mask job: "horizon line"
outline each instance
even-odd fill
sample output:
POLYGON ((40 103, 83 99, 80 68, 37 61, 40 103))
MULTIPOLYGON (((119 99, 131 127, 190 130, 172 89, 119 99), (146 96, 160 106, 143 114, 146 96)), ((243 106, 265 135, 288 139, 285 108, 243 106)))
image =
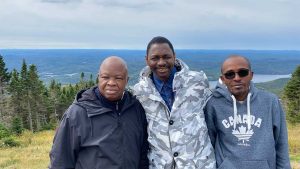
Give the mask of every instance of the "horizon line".
MULTIPOLYGON (((133 50, 146 51, 146 49, 134 48, 0 48, 0 52, 2 50, 133 50)), ((230 51, 232 50, 247 51, 245 50, 252 51, 300 51, 300 49, 249 49, 238 49, 240 48, 234 49, 230 48, 226 49, 218 49, 200 48, 178 48, 173 50, 180 50, 215 50, 217 51, 224 50, 222 51, 226 50, 230 51)))

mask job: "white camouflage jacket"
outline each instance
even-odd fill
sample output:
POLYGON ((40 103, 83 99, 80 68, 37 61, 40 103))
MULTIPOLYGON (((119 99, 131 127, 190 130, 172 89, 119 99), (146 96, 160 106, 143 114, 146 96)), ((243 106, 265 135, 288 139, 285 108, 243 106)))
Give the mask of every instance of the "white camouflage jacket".
POLYGON ((175 67, 179 67, 180 71, 176 72, 173 81, 174 101, 171 112, 155 87, 150 76, 151 72, 150 68, 147 65, 141 72, 139 81, 134 87, 134 91, 143 106, 145 110, 148 123, 148 140, 150 145, 150 149, 148 155, 150 162, 150 169, 211 169, 215 168, 215 158, 213 149, 209 138, 203 110, 207 100, 210 97, 211 93, 206 75, 202 71, 200 72, 190 71, 187 65, 180 60, 176 59, 175 67))

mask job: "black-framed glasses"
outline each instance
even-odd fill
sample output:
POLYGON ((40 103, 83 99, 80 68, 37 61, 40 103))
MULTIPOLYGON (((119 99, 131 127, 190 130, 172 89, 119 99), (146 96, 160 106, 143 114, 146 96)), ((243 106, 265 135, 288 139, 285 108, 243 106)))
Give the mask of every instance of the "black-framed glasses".
POLYGON ((243 77, 245 77, 249 75, 249 69, 239 69, 237 72, 233 71, 229 71, 223 74, 225 78, 230 80, 235 78, 236 74, 238 74, 238 76, 242 78, 243 77))

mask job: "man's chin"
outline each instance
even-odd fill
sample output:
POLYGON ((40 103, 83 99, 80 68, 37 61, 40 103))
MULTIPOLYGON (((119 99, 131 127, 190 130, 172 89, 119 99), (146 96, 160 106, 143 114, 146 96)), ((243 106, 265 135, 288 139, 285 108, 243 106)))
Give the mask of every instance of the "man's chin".
POLYGON ((116 101, 120 99, 120 97, 116 95, 111 95, 107 94, 106 96, 105 94, 105 98, 110 101, 116 101))
POLYGON ((169 78, 170 74, 169 70, 168 72, 156 72, 157 77, 161 80, 165 80, 169 78))

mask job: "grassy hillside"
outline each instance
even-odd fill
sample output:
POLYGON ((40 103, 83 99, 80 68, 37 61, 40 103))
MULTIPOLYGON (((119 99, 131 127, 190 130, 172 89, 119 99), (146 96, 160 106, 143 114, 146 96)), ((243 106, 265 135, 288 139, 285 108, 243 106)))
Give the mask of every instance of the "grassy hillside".
POLYGON ((54 131, 45 131, 36 133, 32 133, 27 131, 21 136, 15 139, 20 142, 21 146, 17 147, 9 148, 0 148, 0 168, 3 169, 46 169, 48 165, 49 161, 49 151, 51 147, 54 134, 54 131))
POLYGON ((279 96, 281 95, 285 85, 286 85, 289 79, 290 78, 282 78, 280 79, 279 79, 267 82, 261 83, 259 83, 255 84, 257 88, 265 90, 273 93, 279 96))
MULTIPOLYGON (((26 132, 20 137, 16 139, 21 143, 21 147, 9 148, 0 148, 0 168, 3 169, 46 169, 49 163, 49 152, 52 144, 52 140, 54 135, 54 131, 45 131, 37 133, 26 132)), ((292 163, 293 169, 300 169, 300 125, 297 126, 289 126, 289 135, 290 155, 292 163)))

